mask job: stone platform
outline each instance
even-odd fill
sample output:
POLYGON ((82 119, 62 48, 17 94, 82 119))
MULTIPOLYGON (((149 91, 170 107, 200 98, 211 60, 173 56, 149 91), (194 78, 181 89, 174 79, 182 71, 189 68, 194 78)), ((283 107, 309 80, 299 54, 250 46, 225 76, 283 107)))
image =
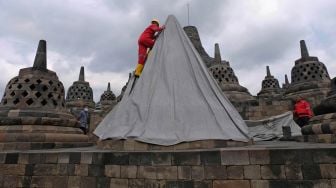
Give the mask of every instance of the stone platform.
POLYGON ((244 142, 229 140, 203 140, 187 142, 183 142, 175 145, 169 146, 165 146, 141 142, 129 139, 125 140, 108 140, 98 141, 96 146, 100 149, 110 150, 117 151, 151 151, 170 150, 174 151, 175 150, 184 150, 205 149, 224 148, 229 147, 237 147, 251 145, 254 143, 251 139, 249 142, 244 142))
POLYGON ((291 142, 258 142, 254 145, 219 149, 207 149, 172 151, 132 151, 127 152, 102 150, 95 147, 43 150, 0 152, 0 187, 85 187, 138 188, 225 188, 256 188, 305 187, 311 188, 318 187, 329 188, 336 187, 336 146, 332 144, 315 144, 291 142))

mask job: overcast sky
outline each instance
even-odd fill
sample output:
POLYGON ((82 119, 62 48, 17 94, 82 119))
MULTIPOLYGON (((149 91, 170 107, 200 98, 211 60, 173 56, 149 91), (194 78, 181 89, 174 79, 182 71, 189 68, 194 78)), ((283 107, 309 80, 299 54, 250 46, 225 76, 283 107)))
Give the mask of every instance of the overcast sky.
POLYGON ((135 68, 137 61, 137 41, 140 34, 149 23, 152 18, 158 18, 163 24, 169 14, 174 14, 182 26, 188 25, 187 12, 187 4, 190 4, 190 24, 197 27, 205 50, 213 57, 214 43, 219 43, 222 58, 230 62, 241 85, 249 89, 254 96, 261 90, 261 83, 266 74, 266 65, 270 66, 271 73, 283 84, 285 73, 290 77, 290 72, 295 60, 300 57, 299 40, 304 39, 308 47, 310 55, 318 57, 327 67, 332 79, 336 74, 336 1, 332 0, 227 0, 141 0, 47 0, 0 0, 0 63, 1 67, 0 80, 0 90, 2 94, 7 83, 12 77, 18 75, 19 68, 32 67, 39 39, 47 40, 48 69, 55 71, 67 90, 73 82, 78 80, 80 66, 85 66, 85 77, 93 89, 96 103, 110 81, 112 90, 117 96, 128 78, 128 73, 135 68))

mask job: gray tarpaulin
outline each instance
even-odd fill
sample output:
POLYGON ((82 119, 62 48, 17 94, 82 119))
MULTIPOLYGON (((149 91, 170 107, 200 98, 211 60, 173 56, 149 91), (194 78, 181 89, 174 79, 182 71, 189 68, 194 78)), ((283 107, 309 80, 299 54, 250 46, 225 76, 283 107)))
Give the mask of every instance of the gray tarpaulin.
POLYGON ((290 126, 291 128, 292 136, 296 136, 301 135, 301 129, 294 121, 292 111, 291 113, 290 111, 283 114, 271 117, 266 119, 260 120, 247 120, 245 121, 248 126, 249 132, 250 137, 253 137, 253 140, 257 141, 266 140, 270 140, 282 137, 283 135, 282 127, 285 126, 290 126))
POLYGON ((213 139, 248 141, 248 129, 244 121, 230 102, 222 93, 219 87, 210 75, 201 58, 174 16, 169 16, 165 24, 166 28, 159 36, 148 58, 142 74, 136 83, 131 94, 130 89, 135 77, 132 77, 128 85, 122 100, 102 121, 94 132, 101 139, 124 139, 131 138, 143 142, 161 145, 171 145, 186 141, 213 139))

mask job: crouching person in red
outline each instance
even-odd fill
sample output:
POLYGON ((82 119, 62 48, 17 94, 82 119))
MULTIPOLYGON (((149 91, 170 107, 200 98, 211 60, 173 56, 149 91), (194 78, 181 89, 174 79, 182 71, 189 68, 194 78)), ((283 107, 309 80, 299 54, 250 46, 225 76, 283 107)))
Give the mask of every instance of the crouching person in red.
POLYGON ((299 96, 296 101, 294 108, 294 117, 296 121, 296 122, 301 128, 306 125, 308 125, 310 119, 313 115, 311 108, 309 103, 301 97, 299 96))
POLYGON ((158 37, 155 35, 157 31, 158 32, 162 31, 165 27, 164 25, 161 27, 159 27, 159 22, 157 19, 153 19, 150 26, 148 26, 140 36, 138 42, 139 49, 138 54, 138 63, 135 72, 135 76, 139 77, 143 69, 145 62, 147 58, 147 49, 151 49, 154 45, 156 37, 158 37))

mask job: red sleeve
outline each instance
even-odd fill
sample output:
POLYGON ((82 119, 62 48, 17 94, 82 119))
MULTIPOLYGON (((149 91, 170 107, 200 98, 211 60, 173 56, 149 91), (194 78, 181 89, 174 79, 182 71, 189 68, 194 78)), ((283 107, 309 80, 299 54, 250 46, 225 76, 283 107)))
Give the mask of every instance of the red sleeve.
POLYGON ((162 30, 163 28, 156 26, 158 25, 152 24, 150 27, 153 31, 158 32, 162 30))
POLYGON ((312 111, 309 103, 307 102, 305 102, 305 106, 309 116, 312 117, 313 113, 312 115, 312 111))

